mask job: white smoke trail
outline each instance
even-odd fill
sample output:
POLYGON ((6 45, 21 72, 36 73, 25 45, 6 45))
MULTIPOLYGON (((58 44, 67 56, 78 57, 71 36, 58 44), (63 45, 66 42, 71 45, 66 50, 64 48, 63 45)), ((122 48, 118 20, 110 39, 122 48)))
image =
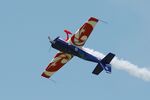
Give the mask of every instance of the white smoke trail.
MULTIPOLYGON (((128 61, 122 59, 118 59, 116 56, 112 61, 111 63, 114 68, 122 70, 127 71, 129 74, 144 80, 146 81, 150 81, 150 70, 146 68, 141 68, 136 65, 135 65, 128 61)), ((83 50, 87 51, 88 53, 92 54, 101 59, 105 56, 105 55, 97 51, 95 51, 91 49, 83 47, 83 50)))

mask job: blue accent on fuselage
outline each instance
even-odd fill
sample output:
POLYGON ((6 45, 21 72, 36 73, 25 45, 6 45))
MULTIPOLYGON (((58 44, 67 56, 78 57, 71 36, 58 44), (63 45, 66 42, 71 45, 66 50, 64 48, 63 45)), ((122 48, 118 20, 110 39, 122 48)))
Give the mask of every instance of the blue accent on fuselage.
POLYGON ((102 63, 100 61, 102 60, 100 59, 99 59, 96 57, 83 50, 78 47, 71 44, 63 40, 58 37, 56 39, 55 38, 53 42, 52 40, 52 47, 60 51, 71 54, 78 57, 88 61, 96 62, 97 63, 102 63))

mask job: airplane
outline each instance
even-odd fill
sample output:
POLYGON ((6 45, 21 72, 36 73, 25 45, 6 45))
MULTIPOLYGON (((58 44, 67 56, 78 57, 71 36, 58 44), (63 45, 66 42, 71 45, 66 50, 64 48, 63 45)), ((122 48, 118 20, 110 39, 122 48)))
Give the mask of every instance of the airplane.
POLYGON ((69 34, 72 34, 70 31, 66 30, 63 31, 67 34, 67 38, 64 40, 59 37, 58 37, 53 40, 49 37, 48 38, 50 43, 53 48, 59 51, 54 57, 45 70, 41 75, 42 76, 46 78, 49 78, 63 66, 70 60, 75 56, 76 56, 82 59, 93 62, 97 63, 97 65, 93 71, 92 73, 96 75, 99 75, 104 69, 106 72, 107 73, 111 73, 111 65, 110 63, 113 58, 114 58, 115 54, 111 53, 111 52, 106 55, 103 59, 100 59, 93 55, 87 52, 82 48, 86 41, 90 35, 95 26, 98 22, 99 21, 98 19, 94 17, 90 17, 87 22, 84 23, 82 27, 79 28, 75 34, 74 33, 69 39, 69 34))

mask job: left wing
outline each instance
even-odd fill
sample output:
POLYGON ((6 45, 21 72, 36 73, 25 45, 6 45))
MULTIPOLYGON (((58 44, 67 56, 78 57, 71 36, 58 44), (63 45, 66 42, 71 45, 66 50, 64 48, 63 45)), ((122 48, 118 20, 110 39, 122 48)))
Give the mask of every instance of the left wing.
POLYGON ((55 56, 53 60, 52 60, 48 66, 42 74, 41 76, 46 77, 44 78, 49 78, 50 77, 64 65, 73 57, 71 54, 69 54, 62 52, 58 52, 55 56))
POLYGON ((90 34, 94 28, 96 24, 98 21, 99 20, 93 17, 91 17, 91 19, 90 17, 86 23, 84 23, 84 25, 78 30, 77 31, 71 38, 69 42, 74 45, 80 47, 82 47, 84 45, 90 34))

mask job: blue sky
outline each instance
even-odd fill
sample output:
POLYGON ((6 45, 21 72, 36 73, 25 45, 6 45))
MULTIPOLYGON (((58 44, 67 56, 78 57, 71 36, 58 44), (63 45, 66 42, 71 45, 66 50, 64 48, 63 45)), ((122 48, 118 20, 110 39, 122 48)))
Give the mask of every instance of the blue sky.
POLYGON ((92 100, 96 99, 115 100, 121 99, 122 100, 142 100, 140 99, 149 100, 150 98, 150 82, 146 82, 140 79, 131 76, 126 72, 115 69, 113 69, 113 73, 109 75, 104 72, 98 76, 90 74, 96 65, 93 63, 85 61, 75 57, 53 76, 52 78, 55 82, 45 79, 40 76, 57 51, 53 49, 49 50, 50 46, 47 37, 49 35, 54 38, 57 36, 66 37, 62 30, 66 29, 75 32, 91 15, 108 22, 108 24, 98 23, 87 42, 86 43, 85 47, 91 48, 106 54, 111 51, 115 53, 119 58, 123 58, 141 67, 145 67, 149 69, 150 44, 150 15, 149 11, 150 7, 150 1, 146 0, 90 0, 92 1, 84 0, 30 0, 0 0, 0 71, 0 99, 3 100, 49 100, 69 100, 67 99, 76 100, 92 100))

